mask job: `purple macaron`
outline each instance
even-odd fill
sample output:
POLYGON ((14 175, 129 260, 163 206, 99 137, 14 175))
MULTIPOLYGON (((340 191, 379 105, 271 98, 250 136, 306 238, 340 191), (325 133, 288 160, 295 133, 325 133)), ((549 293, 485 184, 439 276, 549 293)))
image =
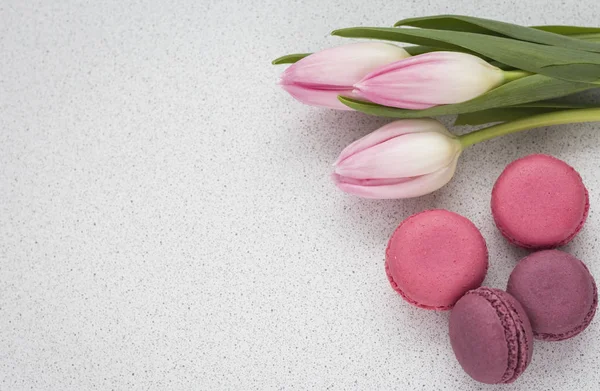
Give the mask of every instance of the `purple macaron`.
POLYGON ((580 260, 569 254, 558 250, 547 250, 534 253, 521 260, 512 272, 508 282, 507 291, 515 297, 523 306, 528 315, 531 322, 535 338, 548 341, 559 341, 574 337, 585 329, 591 322, 595 314, 598 302, 598 296, 595 281, 585 265, 580 260))
POLYGON ((501 290, 484 287, 480 287, 465 294, 456 304, 450 315, 449 326, 449 334, 452 347, 458 361, 467 374, 477 381, 489 384, 510 383, 516 380, 525 370, 531 361, 533 350, 533 337, 530 322, 522 306, 509 294, 501 290))

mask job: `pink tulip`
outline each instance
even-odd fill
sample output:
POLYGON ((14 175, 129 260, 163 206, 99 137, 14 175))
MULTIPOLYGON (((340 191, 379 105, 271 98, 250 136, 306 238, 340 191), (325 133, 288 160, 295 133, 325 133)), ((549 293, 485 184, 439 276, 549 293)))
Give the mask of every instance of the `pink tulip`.
POLYGON ((354 142, 344 149, 335 164, 333 179, 337 186, 345 192, 367 198, 409 198, 428 194, 440 188, 450 181, 455 171, 457 161, 462 149, 460 142, 438 121, 431 119, 413 119, 395 121, 354 142))
POLYGON ((365 42, 350 44, 321 51, 306 57, 292 65, 283 72, 280 85, 296 99, 305 104, 345 110, 351 110, 337 99, 338 95, 352 96, 353 85, 359 81, 370 72, 379 67, 410 56, 404 49, 394 45, 377 42, 365 42))
POLYGON ((469 54, 454 52, 431 52, 395 62, 376 69, 354 85, 354 92, 356 96, 382 105, 407 109, 424 109, 439 105, 459 103, 470 100, 504 83, 504 72, 500 69, 493 66, 478 57, 469 54))

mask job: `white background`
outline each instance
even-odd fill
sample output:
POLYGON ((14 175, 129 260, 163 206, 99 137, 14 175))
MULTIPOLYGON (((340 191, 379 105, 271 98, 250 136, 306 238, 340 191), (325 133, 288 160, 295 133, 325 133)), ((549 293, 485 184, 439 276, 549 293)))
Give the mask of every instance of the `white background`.
MULTIPOLYGON (((389 121, 359 114, 316 109, 298 104, 275 85, 282 68, 269 65, 271 60, 285 53, 313 51, 345 42, 327 35, 332 29, 357 25, 388 26, 402 18, 443 13, 461 13, 530 25, 545 24, 598 25, 598 0, 460 1, 265 0, 125 1, 48 1, 2 0, 0 8, 0 390, 228 390, 273 389, 490 390, 496 387, 478 384, 462 372, 451 351, 447 335, 447 315, 409 307, 390 287, 384 273, 384 251, 389 235, 405 217, 427 208, 446 208, 469 217, 481 230, 489 246, 490 268, 485 285, 504 288, 512 267, 526 252, 507 245, 493 225, 489 206, 491 186, 506 164, 526 154, 544 152, 565 160, 579 170, 590 191, 591 213, 583 231, 566 249, 585 261, 594 275, 600 276, 598 259, 600 138, 598 124, 563 126, 536 130, 477 145, 463 153, 453 182, 435 194, 412 200, 367 201, 338 192, 330 180, 331 164, 346 145, 389 121)), ((516 383, 501 390, 599 390, 600 320, 596 319, 582 335, 562 343, 535 343, 534 358, 527 372, 516 383)))

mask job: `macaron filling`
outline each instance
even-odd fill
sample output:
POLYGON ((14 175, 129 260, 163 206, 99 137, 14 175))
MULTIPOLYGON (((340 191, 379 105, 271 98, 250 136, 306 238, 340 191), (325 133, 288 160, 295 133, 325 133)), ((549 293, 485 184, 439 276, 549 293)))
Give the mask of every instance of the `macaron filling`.
POLYGON ((498 383, 510 383, 515 381, 525 369, 528 363, 528 356, 527 347, 528 343, 526 333, 523 324, 515 307, 507 300, 503 300, 501 296, 492 289, 483 287, 475 291, 471 291, 466 294, 474 294, 485 298, 495 310, 502 325, 505 331, 505 335, 508 351, 508 361, 506 371, 498 383))

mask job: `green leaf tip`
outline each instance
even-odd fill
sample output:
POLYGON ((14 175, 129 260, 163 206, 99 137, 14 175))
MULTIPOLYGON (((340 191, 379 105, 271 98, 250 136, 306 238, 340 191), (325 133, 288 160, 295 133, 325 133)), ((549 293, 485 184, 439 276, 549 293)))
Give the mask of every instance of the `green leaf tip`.
POLYGON ((369 104, 376 105, 371 102, 358 100, 348 97, 346 97, 342 95, 338 95, 337 98, 340 102, 349 107, 353 108, 353 103, 360 103, 369 104))
POLYGON ((292 64, 298 61, 303 58, 308 56, 313 53, 293 53, 295 54, 290 54, 282 56, 276 59, 271 62, 272 65, 291 64, 292 64))

